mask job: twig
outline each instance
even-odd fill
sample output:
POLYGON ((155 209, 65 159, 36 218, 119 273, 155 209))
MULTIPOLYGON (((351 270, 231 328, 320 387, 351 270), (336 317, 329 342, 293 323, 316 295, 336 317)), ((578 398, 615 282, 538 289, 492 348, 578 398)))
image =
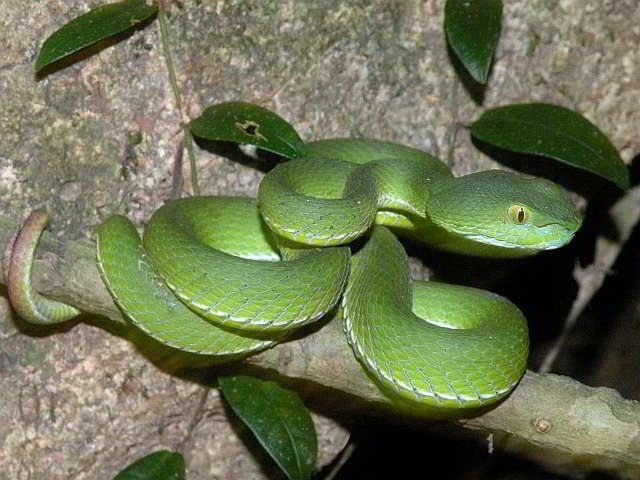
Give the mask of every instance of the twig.
POLYGON ((608 211, 608 215, 617 228, 617 239, 611 240, 604 236, 599 237, 596 242, 594 260, 592 264, 587 267, 583 268, 578 265, 574 268, 573 275, 578 285, 578 294, 565 321, 562 331, 543 361, 539 370, 542 373, 550 372, 556 359, 563 347, 574 325, 595 294, 601 287, 636 225, 640 217, 640 187, 635 187, 618 200, 608 211))
POLYGON ((188 445, 193 439, 193 433, 200 422, 202 420, 208 395, 211 388, 205 387, 200 390, 198 403, 194 411, 185 436, 180 443, 179 450, 184 453, 188 450, 188 445))
POLYGON ((347 462, 352 456, 355 450, 356 446, 352 439, 350 439, 340 454, 336 462, 332 467, 330 471, 326 476, 324 480, 333 480, 338 474, 347 462))
POLYGON ((181 141, 176 152, 174 159, 174 163, 172 175, 172 187, 171 198, 174 199, 180 198, 182 191, 184 183, 184 178, 182 173, 184 145, 181 141))
POLYGON ((158 16, 163 54, 169 77, 169 81, 171 86, 178 111, 180 115, 184 146, 187 150, 190 162, 193 193, 197 196, 200 192, 197 179, 196 159, 192 135, 189 126, 189 120, 184 111, 171 53, 169 35, 164 3, 160 1, 158 16))
POLYGON ((560 353, 570 334, 577 320, 584 310, 594 295, 603 284, 608 269, 595 269, 595 263, 583 269, 579 264, 574 267, 573 276, 578 284, 578 293, 566 318, 562 331, 545 357, 539 369, 540 374, 550 372, 556 359, 560 353))

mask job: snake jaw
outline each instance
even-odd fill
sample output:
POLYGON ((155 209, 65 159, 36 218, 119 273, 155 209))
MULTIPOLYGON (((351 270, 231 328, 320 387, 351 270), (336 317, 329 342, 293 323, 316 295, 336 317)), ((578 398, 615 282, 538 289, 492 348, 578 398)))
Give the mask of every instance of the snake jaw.
POLYGON ((542 251, 558 249, 569 243, 576 233, 554 224, 555 233, 543 235, 549 238, 543 241, 537 238, 532 242, 523 242, 521 237, 516 237, 512 240, 508 238, 498 238, 487 233, 472 233, 461 231, 454 231, 454 233, 472 242, 500 249, 513 250, 518 250, 524 255, 526 255, 542 251))
MULTIPOLYGON (((563 240, 556 243, 552 243, 543 248, 543 250, 554 250, 562 247, 571 242, 575 236, 576 231, 572 231, 564 228, 564 234, 562 238, 563 240)), ((564 227, 559 227, 562 228, 564 227)))

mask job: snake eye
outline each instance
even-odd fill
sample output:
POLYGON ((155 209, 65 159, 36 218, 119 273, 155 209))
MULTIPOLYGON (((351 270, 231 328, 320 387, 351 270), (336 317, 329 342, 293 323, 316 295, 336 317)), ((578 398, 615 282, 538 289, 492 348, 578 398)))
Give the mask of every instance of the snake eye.
POLYGON ((526 223, 529 217, 529 212, 527 208, 521 205, 512 205, 508 211, 508 215, 511 220, 514 224, 522 224, 526 223))

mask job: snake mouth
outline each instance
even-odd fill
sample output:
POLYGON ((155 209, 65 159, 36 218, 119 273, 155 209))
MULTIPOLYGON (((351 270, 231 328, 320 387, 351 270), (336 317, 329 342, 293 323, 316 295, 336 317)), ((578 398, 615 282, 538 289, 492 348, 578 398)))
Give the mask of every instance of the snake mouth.
POLYGON ((542 248, 543 251, 559 249, 569 243, 573 239, 574 235, 574 233, 568 233, 566 237, 561 241, 559 241, 555 243, 550 244, 542 248))
POLYGON ((550 237, 545 246, 542 247, 543 250, 552 250, 560 248, 571 242, 582 224, 582 218, 577 218, 574 223, 569 226, 565 224, 555 223, 551 223, 539 226, 540 231, 544 232, 544 235, 550 237))
POLYGON ((543 248, 543 250, 554 250, 560 248, 564 246, 572 241, 574 237, 576 232, 566 229, 565 228, 564 235, 556 240, 552 243, 543 248))
POLYGON ((554 250, 562 247, 570 243, 573 239, 576 233, 576 230, 568 228, 565 226, 557 224, 550 224, 543 227, 544 235, 545 237, 549 237, 545 241, 541 241, 539 245, 539 250, 554 250))
POLYGON ((563 225, 555 223, 543 225, 538 227, 537 230, 540 234, 540 241, 533 248, 540 250, 554 250, 562 247, 571 242, 575 235, 577 229, 570 229, 563 225))
POLYGON ((541 251, 558 249, 569 243, 575 235, 576 230, 570 229, 558 223, 549 223, 549 224, 538 226, 529 231, 530 235, 506 235, 496 236, 494 231, 491 233, 483 231, 470 232, 466 231, 453 230, 453 232, 470 241, 495 247, 515 250, 520 249, 528 251, 541 251))

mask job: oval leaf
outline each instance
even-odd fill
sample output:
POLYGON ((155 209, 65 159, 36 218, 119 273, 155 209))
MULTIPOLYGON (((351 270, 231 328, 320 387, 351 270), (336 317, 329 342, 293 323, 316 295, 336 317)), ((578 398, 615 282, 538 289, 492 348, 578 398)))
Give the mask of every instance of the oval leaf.
POLYGON ((317 437, 310 414, 296 393, 285 390, 274 382, 247 376, 221 377, 219 383, 224 397, 238 417, 248 426, 263 446, 289 478, 293 480, 309 479, 315 467, 317 455, 317 437))
POLYGON ((181 454, 164 450, 160 450, 139 459, 117 474, 114 480, 185 480, 185 469, 184 460, 181 454))
POLYGON ((445 7, 445 31, 450 45, 456 55, 474 79, 478 82, 484 84, 487 80, 493 55, 500 36, 502 12, 502 0, 447 0, 445 7))
POLYGON ((206 108, 202 114, 191 122, 191 130, 194 135, 210 140, 227 141, 253 145, 280 155, 290 159, 301 155, 305 144, 293 127, 281 117, 269 110, 254 104, 242 102, 225 102, 206 108))
POLYGON ((570 165, 596 174, 614 183, 624 190, 629 187, 629 171, 615 148, 606 136, 594 125, 580 114, 566 108, 549 104, 522 104, 496 108, 486 111, 471 127, 472 135, 482 141, 512 151, 549 157, 570 165))
POLYGON ((109 4, 96 8, 74 19, 48 37, 43 44, 35 63, 35 71, 39 72, 42 68, 70 55, 99 41, 130 29, 139 23, 152 17, 157 11, 157 6, 145 4, 145 0, 125 0, 125 1, 109 4))

